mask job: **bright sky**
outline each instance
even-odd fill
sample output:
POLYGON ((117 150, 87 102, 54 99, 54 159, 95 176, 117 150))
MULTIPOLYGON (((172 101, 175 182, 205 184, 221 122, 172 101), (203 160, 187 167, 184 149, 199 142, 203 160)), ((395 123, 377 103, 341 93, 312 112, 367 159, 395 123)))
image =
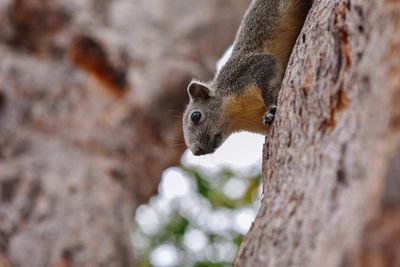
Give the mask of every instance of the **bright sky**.
POLYGON ((246 172, 249 168, 253 167, 259 162, 261 166, 261 158, 264 140, 265 136, 244 132, 235 134, 228 138, 220 148, 218 148, 216 152, 212 154, 201 156, 195 156, 187 149, 182 158, 182 162, 187 165, 205 168, 209 170, 217 170, 222 168, 220 167, 228 167, 238 172, 246 172))

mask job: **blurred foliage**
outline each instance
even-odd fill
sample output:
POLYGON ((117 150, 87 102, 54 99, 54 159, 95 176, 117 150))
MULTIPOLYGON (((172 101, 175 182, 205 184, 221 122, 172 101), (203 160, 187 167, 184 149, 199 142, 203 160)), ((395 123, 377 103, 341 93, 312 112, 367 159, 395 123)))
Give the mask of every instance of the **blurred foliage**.
POLYGON ((237 199, 233 200, 227 197, 221 190, 222 186, 227 183, 228 180, 236 176, 235 173, 230 170, 223 170, 216 175, 211 176, 211 177, 204 174, 200 170, 188 167, 182 166, 181 167, 188 175, 194 179, 197 187, 197 192, 210 202, 211 205, 215 208, 223 207, 231 209, 236 209, 236 208, 251 204, 253 201, 259 185, 260 178, 260 174, 249 177, 243 178, 248 180, 249 182, 248 186, 242 198, 237 199), (211 186, 209 181, 211 180, 215 182, 217 186, 211 186))
POLYGON ((237 250, 243 238, 244 233, 235 227, 234 216, 241 209, 251 209, 256 214, 260 200, 260 185, 261 175, 259 170, 253 171, 248 175, 240 175, 231 170, 223 169, 216 172, 208 172, 202 169, 186 166, 180 166, 176 169, 181 172, 192 187, 187 196, 182 196, 172 199, 163 199, 162 194, 154 197, 145 208, 152 211, 155 215, 156 220, 147 222, 157 225, 156 230, 146 232, 137 220, 133 228, 133 238, 139 267, 166 266, 222 267, 231 266, 237 250), (165 244, 174 246, 177 257, 175 264, 166 264, 158 265, 152 264, 151 255, 158 247, 165 244), (242 194, 238 197, 232 198, 224 189, 228 182, 233 179, 240 179, 243 183, 242 194), (199 241, 188 239, 186 235, 194 230, 206 237, 203 245, 194 243, 195 250, 187 243, 199 241), (208 217, 212 218, 213 214, 221 219, 221 226, 219 220, 210 221, 208 217), (211 224, 216 224, 214 230, 211 224), (196 206, 191 210, 190 205, 196 206), (228 222, 227 226, 222 222, 228 222))

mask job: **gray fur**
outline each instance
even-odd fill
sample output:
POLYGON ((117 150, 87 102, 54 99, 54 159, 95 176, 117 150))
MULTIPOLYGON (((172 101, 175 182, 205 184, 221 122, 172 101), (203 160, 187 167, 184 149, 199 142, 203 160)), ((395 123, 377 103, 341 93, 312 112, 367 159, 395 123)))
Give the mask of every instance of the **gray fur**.
POLYGON ((279 6, 280 2, 291 2, 296 0, 253 0, 243 19, 235 40, 232 55, 238 55, 252 53, 263 53, 266 40, 271 39, 274 30, 279 22, 280 16, 279 6))
MULTIPOLYGON (((253 0, 243 19, 234 43, 233 55, 237 54, 258 53, 266 52, 264 50, 266 41, 272 39, 275 31, 282 22, 282 13, 288 10, 299 9, 303 10, 302 14, 304 17, 297 19, 301 27, 305 19, 305 16, 310 8, 314 0, 253 0)), ((285 65, 280 67, 285 68, 285 65)))
MULTIPOLYGON (((226 104, 226 97, 233 94, 240 94, 247 86, 256 85, 261 91, 264 102, 267 107, 274 106, 279 92, 282 74, 286 66, 286 59, 281 63, 277 57, 265 51, 266 42, 272 38, 275 30, 279 27, 282 12, 293 7, 303 7, 306 13, 312 0, 253 0, 243 19, 235 40, 231 56, 226 63, 216 75, 210 84, 201 84, 193 81, 189 86, 197 85, 206 86, 210 91, 210 95, 202 99, 191 99, 183 117, 183 129, 185 141, 189 149, 196 155, 212 153, 231 134, 230 125, 231 118, 224 111, 226 104), (194 125, 190 117, 195 110, 201 112, 203 117, 200 125, 194 125)), ((300 22, 305 18, 298 18, 300 22)))
POLYGON ((229 127, 229 120, 223 119, 223 107, 224 105, 222 97, 212 96, 210 98, 193 100, 192 99, 184 114, 183 119, 184 133, 185 141, 189 149, 195 154, 202 154, 211 153, 222 144, 222 143, 230 134, 227 130, 229 127), (202 114, 202 118, 199 125, 195 125, 191 120, 191 114, 196 111, 200 111, 202 114))

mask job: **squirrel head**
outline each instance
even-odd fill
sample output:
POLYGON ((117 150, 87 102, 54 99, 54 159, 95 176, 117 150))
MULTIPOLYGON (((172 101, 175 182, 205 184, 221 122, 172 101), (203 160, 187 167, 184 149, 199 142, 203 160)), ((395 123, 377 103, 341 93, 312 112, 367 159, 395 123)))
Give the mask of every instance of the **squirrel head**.
POLYGON ((186 109, 183 118, 183 130, 185 142, 194 155, 203 155, 213 153, 223 142, 230 134, 228 131, 229 127, 229 121, 224 112, 224 102, 221 96, 217 96, 209 86, 203 83, 195 81, 192 81, 189 85, 187 90, 190 97, 190 102, 186 109))

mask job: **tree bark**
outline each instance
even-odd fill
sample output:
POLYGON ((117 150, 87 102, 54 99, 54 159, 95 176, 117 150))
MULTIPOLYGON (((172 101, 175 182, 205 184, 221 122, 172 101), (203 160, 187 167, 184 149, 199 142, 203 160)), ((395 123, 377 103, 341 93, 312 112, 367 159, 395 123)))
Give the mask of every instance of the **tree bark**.
POLYGON ((135 207, 156 192, 161 172, 164 168, 177 163, 184 148, 182 140, 180 115, 187 100, 186 86, 192 77, 208 79, 214 71, 215 61, 232 41, 241 18, 248 4, 248 0, 184 0, 145 0, 72 0, 0 0, 0 249, 0 266, 58 267, 73 266, 133 266, 134 262, 129 232, 135 207))
POLYGON ((295 46, 284 80, 279 99, 277 117, 265 143, 263 168, 264 180, 264 194, 261 208, 251 230, 242 244, 235 262, 235 266, 322 266, 326 267, 353 266, 400 266, 400 110, 399 106, 400 100, 400 6, 397 1, 347 0, 324 1, 320 0, 314 4, 295 46))

